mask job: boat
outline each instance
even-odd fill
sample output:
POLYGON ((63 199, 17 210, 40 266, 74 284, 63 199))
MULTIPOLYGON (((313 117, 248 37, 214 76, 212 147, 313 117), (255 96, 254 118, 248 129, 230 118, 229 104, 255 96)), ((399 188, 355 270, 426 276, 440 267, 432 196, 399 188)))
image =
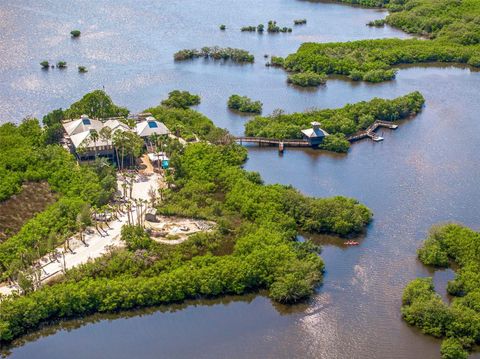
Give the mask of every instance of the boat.
POLYGON ((344 242, 346 245, 359 245, 359 242, 351 240, 344 242))

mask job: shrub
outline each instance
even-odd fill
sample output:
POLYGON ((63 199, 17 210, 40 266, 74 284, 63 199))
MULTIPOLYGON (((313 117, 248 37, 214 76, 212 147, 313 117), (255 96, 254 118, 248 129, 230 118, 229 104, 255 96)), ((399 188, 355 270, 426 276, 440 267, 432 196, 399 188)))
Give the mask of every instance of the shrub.
POLYGON ((254 63, 254 56, 245 50, 232 48, 221 48, 216 46, 214 47, 205 47, 200 50, 196 49, 186 49, 178 51, 174 55, 174 61, 181 61, 193 59, 197 58, 202 57, 215 60, 230 60, 234 62, 241 63, 254 63))
POLYGON ((44 69, 48 69, 49 67, 49 62, 47 61, 44 61, 40 62, 41 67, 44 69))
POLYGON ((78 30, 72 30, 70 33, 73 38, 76 38, 80 36, 81 34, 82 33, 78 30))
POLYGON ((402 316, 409 324, 414 325, 425 333, 438 337, 444 338, 441 350, 442 358, 466 358, 473 344, 478 342, 480 335, 480 293, 478 289, 480 285, 479 265, 480 261, 480 233, 458 225, 451 224, 438 227, 434 227, 418 253, 421 261, 426 264, 446 266, 453 260, 458 266, 455 279, 448 283, 447 291, 454 296, 460 296, 453 299, 451 305, 447 306, 434 290, 432 278, 419 278, 414 280, 407 285, 403 294, 402 316))
POLYGON ((262 109, 262 103, 259 101, 254 101, 249 98, 245 96, 231 95, 228 100, 228 108, 247 113, 261 113, 262 109))
MULTIPOLYGON (((67 109, 63 112, 63 117, 69 119, 77 118, 84 114, 94 117, 102 118, 111 117, 126 117, 129 113, 127 108, 118 106, 115 104, 107 93, 101 90, 95 90, 85 95, 79 100, 74 103, 67 109)), ((61 118, 62 116, 57 112, 53 118, 61 118)))
POLYGON ((288 274, 283 276, 278 280, 273 283, 270 288, 270 294, 271 298, 279 302, 284 303, 294 303, 298 302, 307 298, 312 294, 313 290, 311 284, 305 279, 301 277, 297 276, 293 274, 288 274))
POLYGON ((170 92, 167 99, 164 100, 160 103, 164 106, 178 108, 186 109, 191 106, 200 105, 200 96, 192 94, 187 91, 183 91, 175 90, 170 92))
POLYGON ((84 73, 88 72, 87 68, 84 66, 78 66, 78 72, 80 73, 84 73))
POLYGON ((307 20, 305 19, 297 19, 295 20, 294 21, 294 25, 303 25, 307 23, 307 20))
POLYGON ((132 251, 140 250, 142 249, 146 250, 151 248, 154 243, 153 241, 141 226, 135 226, 129 225, 131 226, 124 226, 121 231, 121 239, 126 242, 127 248, 132 251))
POLYGON ((219 26, 219 29, 223 31, 226 30, 226 25, 223 24, 219 26))
POLYGON ((363 79, 364 81, 376 83, 394 79, 396 74, 396 70, 391 69, 389 70, 382 70, 378 69, 380 70, 371 70, 367 72, 363 75, 363 79))
POLYGON ((348 152, 348 151, 350 147, 350 143, 346 138, 344 134, 335 134, 327 136, 326 136, 323 140, 320 146, 320 148, 326 150, 335 152, 344 153, 348 152))
POLYGON ((67 63, 64 61, 61 61, 57 62, 57 67, 60 68, 65 68, 67 67, 67 63))
POLYGON ((280 27, 278 26, 276 21, 270 20, 268 23, 267 28, 267 32, 271 33, 288 32, 292 32, 292 29, 287 27, 280 27))
POLYGON ((442 342, 441 349, 441 355, 442 359, 467 359, 468 355, 468 352, 464 350, 464 349, 461 343, 458 339, 452 338, 447 338, 442 342))
POLYGON ((480 67, 480 55, 474 55, 467 61, 468 65, 475 67, 480 67))
POLYGON ((417 253, 420 260, 426 265, 436 266, 440 267, 444 267, 448 266, 449 262, 447 253, 442 247, 440 242, 433 237, 429 237, 425 242, 423 246, 419 249, 417 253))
POLYGON ((259 24, 257 27, 257 32, 262 33, 264 32, 264 26, 263 24, 259 24))
POLYGON ((376 20, 370 21, 368 24, 367 22, 367 26, 376 27, 383 27, 385 24, 385 20, 383 19, 378 19, 376 20))
POLYGON ((277 56, 272 56, 270 62, 272 66, 283 67, 284 63, 284 58, 277 56))
POLYGON ((287 82, 296 85, 304 87, 315 87, 326 83, 327 76, 324 74, 320 74, 313 72, 304 72, 300 73, 292 74, 288 76, 287 82))
POLYGON ((352 70, 351 72, 350 70, 349 78, 354 81, 359 81, 363 79, 363 73, 361 71, 357 70, 352 70))
POLYGON ((256 31, 256 27, 254 26, 246 26, 241 28, 241 32, 254 32, 256 31))

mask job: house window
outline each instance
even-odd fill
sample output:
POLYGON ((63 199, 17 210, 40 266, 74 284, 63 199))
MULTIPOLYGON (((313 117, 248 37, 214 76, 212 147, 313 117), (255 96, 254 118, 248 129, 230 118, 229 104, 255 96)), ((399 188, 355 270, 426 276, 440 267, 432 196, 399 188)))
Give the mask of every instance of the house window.
POLYGON ((91 125, 91 123, 90 119, 83 119, 82 121, 83 125, 91 125))
POLYGON ((150 128, 158 128, 158 124, 156 122, 152 121, 150 122, 148 122, 149 129, 150 128))

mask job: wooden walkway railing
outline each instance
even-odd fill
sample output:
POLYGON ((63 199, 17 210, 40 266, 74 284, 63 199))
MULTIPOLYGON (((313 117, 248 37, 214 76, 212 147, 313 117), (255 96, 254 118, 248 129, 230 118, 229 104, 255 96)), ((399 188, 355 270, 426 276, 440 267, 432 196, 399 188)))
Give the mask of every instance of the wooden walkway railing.
MULTIPOLYGON (((309 141, 304 139, 277 139, 261 137, 236 137, 235 140, 241 144, 246 143, 256 143, 260 146, 264 145, 267 146, 273 146, 277 145, 282 152, 284 147, 309 147, 311 146, 309 141)), ((380 141, 384 139, 375 133, 378 128, 383 127, 391 129, 397 129, 398 125, 390 122, 377 120, 365 130, 358 132, 355 134, 348 137, 347 140, 351 142, 354 142, 368 137, 375 141, 380 141)))
POLYGON ((241 144, 246 143, 256 143, 260 145, 264 145, 268 146, 275 145, 281 146, 282 144, 286 147, 310 147, 310 143, 306 140, 298 139, 276 139, 260 137, 237 137, 235 140, 241 144))

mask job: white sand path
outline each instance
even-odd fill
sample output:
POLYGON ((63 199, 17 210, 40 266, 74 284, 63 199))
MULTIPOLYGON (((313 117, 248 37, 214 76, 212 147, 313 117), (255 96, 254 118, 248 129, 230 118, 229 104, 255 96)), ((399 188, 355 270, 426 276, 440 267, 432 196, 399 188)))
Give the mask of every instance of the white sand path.
MULTIPOLYGON (((75 236, 70 239, 70 250, 64 251, 64 246, 57 248, 57 252, 61 254, 52 262, 47 254, 38 261, 42 266, 40 280, 44 282, 62 274, 64 265, 68 269, 87 262, 92 259, 98 258, 108 252, 110 248, 115 247, 117 248, 125 245, 120 239, 121 230, 123 225, 127 224, 128 220, 127 214, 124 214, 108 224, 110 228, 105 228, 107 235, 100 235, 95 228, 88 228, 89 234, 85 234, 84 239, 86 245, 75 236), (62 253, 65 253, 64 260, 62 253)), ((139 199, 148 200, 150 188, 158 189, 159 175, 155 173, 148 176, 137 176, 133 186, 132 194, 132 198, 139 199)), ((11 294, 20 289, 15 285, 9 285, 6 283, 0 283, 0 295, 7 295, 11 294)), ((137 209, 133 207, 131 218, 137 219, 137 209)), ((122 182, 119 178, 118 183, 118 187, 121 192, 122 189, 122 182)))

